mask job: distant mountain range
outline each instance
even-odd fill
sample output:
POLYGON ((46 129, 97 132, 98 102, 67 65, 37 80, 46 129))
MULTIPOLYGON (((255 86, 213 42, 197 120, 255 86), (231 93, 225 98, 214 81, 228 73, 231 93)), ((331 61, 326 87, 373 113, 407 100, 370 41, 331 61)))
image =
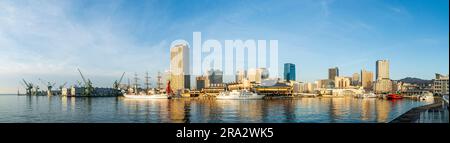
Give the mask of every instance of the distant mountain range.
POLYGON ((411 77, 408 77, 398 80, 405 83, 420 84, 432 84, 433 80, 427 80, 416 78, 411 77))

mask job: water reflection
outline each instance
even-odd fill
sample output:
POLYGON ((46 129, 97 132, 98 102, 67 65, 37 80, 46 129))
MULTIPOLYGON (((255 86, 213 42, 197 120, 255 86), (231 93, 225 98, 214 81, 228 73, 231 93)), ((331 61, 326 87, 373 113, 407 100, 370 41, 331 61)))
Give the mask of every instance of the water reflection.
POLYGON ((376 102, 376 121, 379 122, 387 122, 389 117, 389 113, 391 109, 389 103, 379 100, 379 102, 376 102))
POLYGON ((369 99, 361 99, 361 120, 366 121, 371 121, 369 120, 373 118, 373 112, 375 111, 373 107, 375 104, 375 100, 378 100, 376 99, 371 98, 369 99))
POLYGON ((68 100, 66 96, 62 96, 64 97, 61 97, 61 101, 62 109, 63 112, 67 112, 67 100, 68 100))
POLYGON ((98 98, 60 97, 58 96, 46 97, 9 96, 7 97, 0 97, 3 102, 10 102, 18 107, 11 109, 0 108, 3 117, 0 118, 0 122, 125 122, 158 123, 162 122, 179 123, 248 123, 257 123, 261 122, 270 123, 294 122, 311 123, 338 123, 371 122, 388 122, 412 108, 426 104, 428 102, 419 102, 407 99, 396 101, 392 101, 377 99, 333 98, 312 98, 290 99, 266 100, 218 100, 192 99, 160 100, 140 100, 110 97, 98 98))

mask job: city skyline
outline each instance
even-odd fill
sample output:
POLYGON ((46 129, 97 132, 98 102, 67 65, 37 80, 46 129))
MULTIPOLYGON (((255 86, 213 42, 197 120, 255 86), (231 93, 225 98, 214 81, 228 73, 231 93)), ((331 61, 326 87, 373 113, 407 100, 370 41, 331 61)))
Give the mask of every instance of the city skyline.
MULTIPOLYGON (((177 39, 192 39, 192 32, 201 31, 205 39, 212 38, 220 40, 229 39, 275 39, 279 41, 279 72, 283 70, 283 63, 291 63, 296 65, 297 81, 310 82, 327 78, 328 73, 327 68, 338 67, 341 76, 349 76, 364 69, 376 73, 375 60, 388 59, 390 63, 389 75, 391 79, 396 80, 407 77, 416 77, 426 79, 433 79, 435 73, 448 74, 449 43, 448 26, 448 0, 438 0, 429 2, 415 1, 325 1, 287 1, 283 2, 273 1, 262 2, 256 1, 241 1, 237 2, 219 1, 210 2, 206 1, 185 2, 173 1, 145 1, 144 3, 135 1, 119 1, 104 3, 96 1, 0 1, 0 8, 5 10, 0 13, 0 45, 2 52, 0 59, 0 93, 15 93, 18 88, 23 88, 20 84, 22 77, 36 82, 40 78, 61 83, 81 80, 75 68, 81 68, 93 81, 96 86, 111 86, 113 81, 119 78, 122 72, 143 74, 146 70, 154 77, 158 71, 164 72, 170 68, 170 42, 177 39), (213 7, 208 10, 203 7, 213 7), (290 8, 290 13, 284 10, 290 8)), ((223 81, 235 81, 234 77, 223 81)), ((277 76, 283 78, 283 72, 277 76)))

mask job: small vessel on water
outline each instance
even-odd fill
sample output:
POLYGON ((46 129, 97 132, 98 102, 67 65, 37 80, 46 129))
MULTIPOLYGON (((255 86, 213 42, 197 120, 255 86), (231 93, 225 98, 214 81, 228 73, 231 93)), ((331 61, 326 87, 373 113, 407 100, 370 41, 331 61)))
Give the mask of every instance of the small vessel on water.
POLYGON ((216 98, 216 99, 223 100, 245 100, 260 99, 264 99, 262 98, 266 95, 259 95, 255 93, 245 90, 234 90, 230 92, 226 91, 220 93, 216 98))
POLYGON ((424 92, 426 93, 421 93, 423 94, 419 95, 419 100, 430 100, 434 99, 433 94, 430 92, 424 92))
MULTIPOLYGON (((171 99, 173 96, 173 92, 170 85, 170 81, 168 81, 165 92, 161 92, 154 89, 149 91, 148 89, 147 92, 138 94, 139 93, 138 90, 137 85, 134 89, 132 88, 128 90, 130 91, 126 94, 124 94, 125 99, 126 98, 133 99, 171 99)), ((134 84, 136 85, 138 84, 134 84)))
POLYGON ((362 94, 358 94, 354 96, 357 98, 377 98, 378 96, 376 94, 372 93, 366 93, 362 94))
POLYGON ((170 97, 166 94, 162 94, 146 95, 139 95, 125 94, 124 97, 132 99, 170 99, 170 97))
POLYGON ((403 99, 403 96, 402 96, 398 94, 389 94, 385 97, 388 99, 403 99))

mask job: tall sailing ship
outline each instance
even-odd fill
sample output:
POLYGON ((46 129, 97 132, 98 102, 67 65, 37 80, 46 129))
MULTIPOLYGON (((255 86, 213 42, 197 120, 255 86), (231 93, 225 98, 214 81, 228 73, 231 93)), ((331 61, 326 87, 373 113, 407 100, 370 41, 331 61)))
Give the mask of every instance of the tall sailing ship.
MULTIPOLYGON (((147 88, 143 91, 145 92, 139 92, 138 84, 137 83, 138 79, 136 73, 135 82, 135 83, 133 87, 128 89, 127 93, 124 94, 124 97, 130 99, 168 99, 172 98, 173 94, 173 92, 170 86, 170 81, 168 81, 166 88, 166 90, 164 91, 159 88, 155 89, 149 89, 148 86, 148 80, 145 81, 147 81, 146 86, 147 84, 147 88)), ((160 80, 159 78, 158 81, 158 85, 160 85, 160 80)), ((148 79, 148 75, 146 78, 148 79)), ((159 75, 158 78, 160 77, 159 75)))

